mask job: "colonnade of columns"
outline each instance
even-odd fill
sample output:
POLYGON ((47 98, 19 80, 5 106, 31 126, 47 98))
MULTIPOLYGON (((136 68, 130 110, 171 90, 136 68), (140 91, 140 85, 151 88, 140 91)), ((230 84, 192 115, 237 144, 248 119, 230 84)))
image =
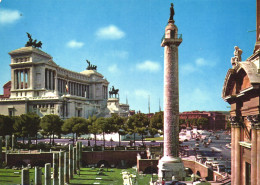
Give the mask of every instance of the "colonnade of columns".
POLYGON ((49 90, 54 90, 56 89, 56 85, 55 80, 56 72, 53 70, 49 69, 45 69, 45 88, 49 90))
POLYGON ((17 89, 26 89, 30 87, 30 69, 18 69, 14 70, 14 77, 15 75, 14 82, 14 88, 17 89))
POLYGON ((69 94, 83 97, 90 98, 90 87, 89 85, 79 84, 81 83, 71 82, 72 81, 67 82, 67 80, 63 79, 58 79, 58 92, 61 93, 67 93, 69 94))
MULTIPOLYGON (((243 173, 241 171, 242 166, 241 161, 241 147, 239 143, 242 140, 241 135, 241 124, 238 119, 238 117, 231 117, 231 141, 232 145, 231 156, 231 184, 234 185, 238 185, 243 184, 243 180, 241 183, 241 178, 243 173)), ((247 116, 247 120, 251 122, 251 157, 250 155, 251 161, 251 178, 250 176, 251 185, 260 185, 260 116, 258 115, 253 115, 251 116, 247 116)), ((244 178, 248 178, 250 177, 246 177, 244 178)))

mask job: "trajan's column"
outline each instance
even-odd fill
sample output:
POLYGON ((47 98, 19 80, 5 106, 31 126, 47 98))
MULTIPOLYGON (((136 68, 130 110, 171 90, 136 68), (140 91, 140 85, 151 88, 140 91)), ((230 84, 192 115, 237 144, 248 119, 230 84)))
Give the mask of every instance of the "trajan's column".
POLYGON ((178 29, 173 20, 174 14, 173 4, 171 4, 170 13, 170 17, 167 25, 165 29, 165 36, 162 41, 161 46, 164 47, 164 152, 163 156, 159 161, 158 167, 159 171, 158 170, 159 181, 166 180, 171 180, 174 178, 178 180, 182 180, 184 176, 184 166, 179 156, 179 93, 178 70, 178 48, 182 41, 181 35, 178 35, 178 29))

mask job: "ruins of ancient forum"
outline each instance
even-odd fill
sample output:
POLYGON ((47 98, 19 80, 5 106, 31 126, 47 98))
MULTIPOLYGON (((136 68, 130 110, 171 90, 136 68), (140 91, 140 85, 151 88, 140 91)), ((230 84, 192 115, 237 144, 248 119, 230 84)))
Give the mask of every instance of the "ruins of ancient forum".
POLYGON ((109 83, 105 77, 97 71, 97 66, 92 64, 87 60, 88 65, 87 69, 79 73, 63 68, 56 64, 50 55, 39 49, 42 45, 42 43, 32 39, 31 35, 27 33, 29 40, 24 47, 9 52, 11 59, 11 80, 4 85, 4 95, 0 95, 0 112, 4 115, 17 116, 25 113, 32 112, 36 113, 41 117, 48 114, 54 114, 59 115, 63 120, 74 116, 87 118, 94 115, 98 117, 108 117, 113 113, 118 114, 123 117, 127 117, 129 113, 129 105, 119 103, 119 98, 118 89, 113 88, 108 93, 108 87, 109 83))

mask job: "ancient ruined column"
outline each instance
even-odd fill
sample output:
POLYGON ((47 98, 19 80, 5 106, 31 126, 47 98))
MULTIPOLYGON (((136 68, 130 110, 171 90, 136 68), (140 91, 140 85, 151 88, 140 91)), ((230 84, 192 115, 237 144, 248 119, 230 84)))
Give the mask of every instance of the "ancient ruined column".
POLYGON ((69 144, 69 178, 72 179, 73 177, 73 148, 72 144, 69 144))
POLYGON ((29 169, 28 168, 24 168, 23 170, 22 168, 21 179, 21 185, 29 185, 30 183, 29 173, 29 169))
POLYGON ((76 142, 76 170, 80 169, 80 159, 79 161, 80 157, 80 143, 78 142, 76 142))
POLYGON ((73 147, 73 173, 76 174, 77 173, 76 169, 77 171, 76 164, 76 160, 77 156, 76 153, 77 155, 76 148, 77 147, 73 147))
POLYGON ((44 173, 45 177, 45 185, 51 185, 51 164, 50 163, 46 163, 45 166, 45 175, 44 173))
POLYGON ((6 135, 5 137, 5 141, 6 151, 10 150, 9 149, 9 135, 6 135))
POLYGON ((82 166, 82 142, 79 142, 79 170, 82 166))
POLYGON ((163 179, 168 180, 172 180, 173 175, 175 179, 182 180, 185 174, 184 170, 184 166, 179 156, 179 94, 178 71, 178 47, 182 41, 182 37, 178 33, 178 29, 174 22, 173 18, 174 14, 173 5, 172 3, 170 9, 171 15, 168 24, 165 29, 165 36, 162 41, 161 46, 164 47, 164 152, 163 156, 160 160, 158 166, 159 170, 158 175, 160 181, 163 179))
POLYGON ((64 182, 68 184, 69 182, 69 157, 67 152, 65 152, 64 155, 64 182))
POLYGON ((59 153, 59 185, 64 185, 64 153, 65 152, 61 151, 59 153))
POLYGON ((0 167, 2 167, 3 160, 2 159, 2 136, 0 136, 0 167))
POLYGON ((58 168, 59 162, 59 154, 57 153, 53 153, 53 185, 58 185, 59 183, 58 177, 59 167, 58 168))
POLYGON ((14 151, 15 147, 15 135, 12 135, 12 151, 14 151))
POLYGON ((35 185, 42 185, 42 172, 41 168, 36 166, 35 169, 35 185))

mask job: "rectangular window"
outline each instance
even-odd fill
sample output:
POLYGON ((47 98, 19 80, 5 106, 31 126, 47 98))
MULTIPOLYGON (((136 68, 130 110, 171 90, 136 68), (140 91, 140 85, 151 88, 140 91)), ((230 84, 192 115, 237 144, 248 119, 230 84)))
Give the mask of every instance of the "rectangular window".
POLYGON ((245 174, 247 174, 245 176, 246 180, 245 178, 246 184, 247 185, 251 185, 251 164, 250 164, 246 162, 245 165, 246 163, 245 167, 246 165, 246 170, 245 168, 246 172, 245 174))

